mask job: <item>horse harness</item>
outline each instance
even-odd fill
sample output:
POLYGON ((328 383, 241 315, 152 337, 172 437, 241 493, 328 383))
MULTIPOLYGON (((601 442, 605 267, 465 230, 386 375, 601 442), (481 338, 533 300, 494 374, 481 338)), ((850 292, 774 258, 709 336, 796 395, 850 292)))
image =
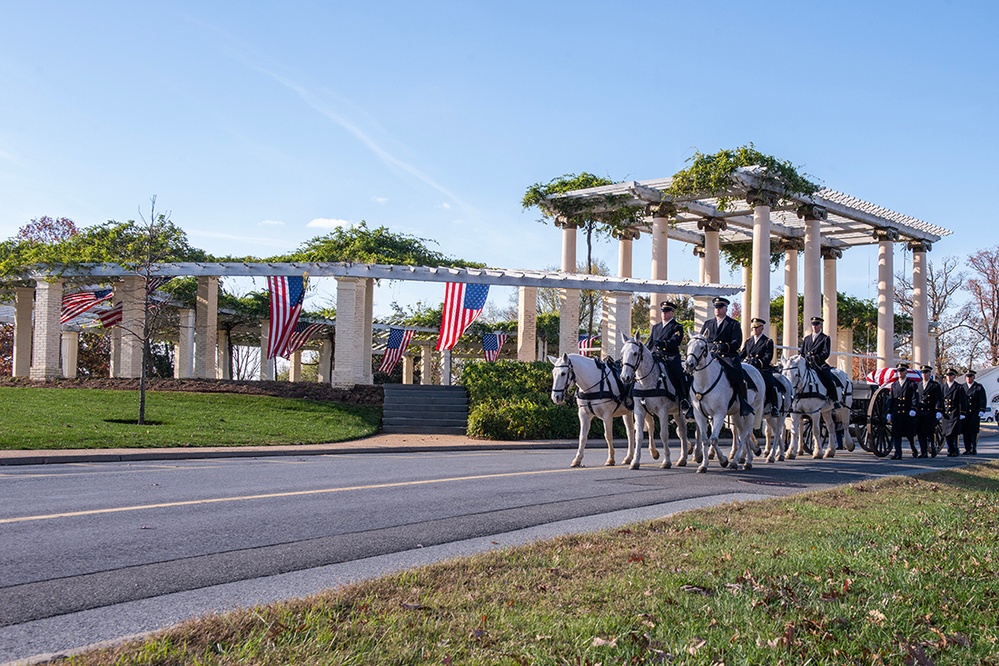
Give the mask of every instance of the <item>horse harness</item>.
POLYGON ((657 359, 653 356, 653 365, 648 374, 638 377, 638 367, 641 365, 646 349, 645 345, 637 345, 639 349, 638 360, 636 364, 626 363, 622 363, 623 366, 632 369, 635 375, 635 380, 631 390, 631 396, 641 399, 655 397, 665 397, 676 402, 677 397, 674 393, 670 392, 665 383, 665 369, 657 359), (642 389, 636 388, 637 384, 643 380, 654 372, 658 372, 656 387, 649 389, 642 389))
POLYGON ((553 389, 553 393, 560 392, 564 394, 568 389, 571 383, 576 382, 579 389, 576 394, 577 400, 585 401, 584 407, 589 411, 591 415, 595 415, 589 402, 599 400, 612 400, 619 406, 624 405, 628 397, 619 377, 613 371, 609 365, 595 358, 594 362, 601 373, 601 378, 598 384, 589 388, 599 387, 597 391, 585 390, 578 383, 571 361, 567 359, 566 363, 569 369, 566 385, 560 389, 553 389), (613 392, 610 379, 611 375, 615 379, 619 389, 617 393, 613 392))

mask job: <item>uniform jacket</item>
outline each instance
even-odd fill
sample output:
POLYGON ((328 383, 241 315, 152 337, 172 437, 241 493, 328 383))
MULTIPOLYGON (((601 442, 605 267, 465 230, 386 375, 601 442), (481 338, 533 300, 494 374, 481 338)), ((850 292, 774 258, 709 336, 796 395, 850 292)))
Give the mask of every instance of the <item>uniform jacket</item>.
POLYGON ((661 322, 654 325, 649 338, 648 345, 653 351, 658 351, 667 357, 678 356, 680 353, 680 346, 684 340, 685 334, 683 327, 676 319, 672 319, 666 323, 661 322))
POLYGON ((980 429, 980 419, 979 414, 984 410, 987 405, 987 398, 984 388, 980 383, 973 381, 970 385, 966 384, 963 387, 968 399, 968 415, 963 424, 963 431, 967 433, 977 433, 980 429))
POLYGON ((709 342, 713 343, 717 355, 730 360, 737 358, 742 344, 742 333, 740 324, 732 318, 726 315, 720 322, 714 317, 708 319, 704 324, 701 331, 701 335, 705 336, 709 342))
POLYGON ((968 408, 967 394, 962 385, 954 381, 951 385, 943 384, 941 390, 943 404, 942 415, 943 413, 942 428, 945 435, 950 435, 960 431, 962 424, 961 415, 967 416, 968 408))
POLYGON ((943 413, 943 398, 941 385, 936 380, 930 380, 924 385, 922 381, 916 382, 917 390, 917 416, 916 426, 918 430, 927 431, 933 431, 937 425, 936 413, 943 413))
POLYGON ((831 350, 831 341, 829 336, 821 332, 814 334, 810 334, 804 338, 800 347, 800 355, 804 357, 809 365, 816 366, 825 366, 831 350))
POLYGON ((911 381, 896 381, 891 384, 889 403, 889 411, 892 417, 892 433, 908 437, 914 433, 914 418, 910 417, 909 412, 917 409, 918 395, 916 384, 911 381))
POLYGON ((772 364, 774 355, 774 343, 767 335, 762 335, 755 340, 752 336, 746 339, 745 343, 739 355, 743 361, 765 372, 773 372, 772 364))

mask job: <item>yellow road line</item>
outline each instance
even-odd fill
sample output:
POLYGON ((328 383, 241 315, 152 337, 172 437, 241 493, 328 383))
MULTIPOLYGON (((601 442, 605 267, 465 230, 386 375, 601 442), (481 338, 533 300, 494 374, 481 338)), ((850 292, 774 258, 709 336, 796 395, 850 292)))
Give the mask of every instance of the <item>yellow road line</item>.
POLYGON ((578 473, 582 471, 600 469, 599 467, 586 468, 546 470, 481 475, 436 479, 332 488, 241 496, 227 497, 131 506, 9 518, 0 519, 0 524, 6 524, 74 517, 86 516, 175 507, 205 505, 209 504, 325 494, 354 491, 437 484, 500 478, 560 473, 578 473))

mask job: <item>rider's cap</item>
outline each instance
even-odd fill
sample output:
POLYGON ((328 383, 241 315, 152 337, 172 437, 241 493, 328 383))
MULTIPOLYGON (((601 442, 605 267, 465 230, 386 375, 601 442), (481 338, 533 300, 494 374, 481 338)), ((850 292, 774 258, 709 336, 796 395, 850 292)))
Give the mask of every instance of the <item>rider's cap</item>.
POLYGON ((675 303, 667 301, 660 302, 660 307, 661 311, 673 311, 677 309, 677 305, 675 303))
POLYGON ((972 370, 970 370, 964 374, 967 377, 972 377, 976 376, 976 371, 972 370))
POLYGON ((766 320, 759 318, 752 318, 750 323, 754 326, 762 326, 766 324, 766 320))
POLYGON ((822 324, 825 320, 821 317, 817 316, 813 316, 810 320, 811 324, 815 325, 816 324, 822 324))
POLYGON ((715 297, 712 302, 715 308, 724 307, 728 306, 731 302, 727 299, 722 297, 715 297))
POLYGON ((948 376, 957 376, 958 372, 953 368, 948 368, 945 373, 948 376))
POLYGON ((910 364, 907 362, 900 362, 896 365, 896 369, 903 370, 907 370, 910 368, 910 364))
POLYGON ((921 372, 924 373, 931 373, 933 372, 933 368, 931 366, 927 365, 923 365, 921 368, 921 372))

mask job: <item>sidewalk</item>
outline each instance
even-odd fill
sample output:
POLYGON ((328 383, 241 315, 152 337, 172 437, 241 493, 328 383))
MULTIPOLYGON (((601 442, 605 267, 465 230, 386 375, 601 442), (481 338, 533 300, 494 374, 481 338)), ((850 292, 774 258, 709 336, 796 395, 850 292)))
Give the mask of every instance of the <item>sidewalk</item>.
MULTIPOLYGON (((0 450, 0 466, 68 463, 195 459, 230 457, 291 456, 395 452, 472 451, 566 448, 575 449, 578 443, 575 439, 516 441, 479 440, 457 435, 381 434, 358 440, 326 444, 258 446, 106 449, 42 450, 0 450)), ((603 439, 591 439, 586 447, 607 447, 603 439)), ((627 447, 626 439, 615 440, 615 448, 627 447)))

